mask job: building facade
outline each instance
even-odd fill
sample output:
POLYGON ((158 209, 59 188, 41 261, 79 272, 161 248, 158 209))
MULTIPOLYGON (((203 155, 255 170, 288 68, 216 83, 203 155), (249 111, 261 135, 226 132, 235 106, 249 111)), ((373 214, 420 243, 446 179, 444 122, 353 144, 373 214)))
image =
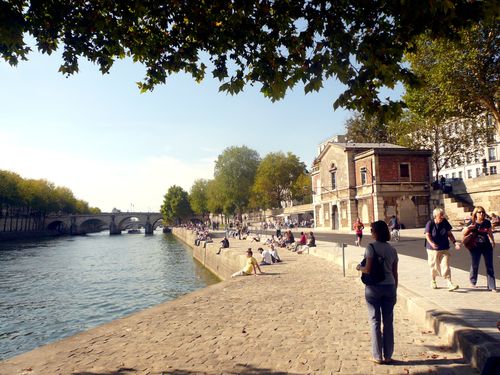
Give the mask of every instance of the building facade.
MULTIPOLYGON (((477 153, 468 153, 457 159, 453 162, 448 162, 439 172, 440 177, 451 179, 470 179, 490 175, 495 175, 500 173, 500 136, 498 131, 492 131, 492 135, 487 145, 483 150, 477 153)), ((488 127, 494 130, 493 117, 490 115, 479 116, 474 123, 477 127, 488 127)), ((446 125, 451 133, 456 132, 463 131, 460 121, 452 121, 446 125)), ((474 120, 461 120, 467 122, 474 120)))
POLYGON ((431 152, 426 150, 413 151, 397 145, 378 143, 346 143, 340 135, 320 144, 311 174, 312 181, 314 218, 316 227, 346 230, 350 230, 357 216, 365 223, 381 220, 388 221, 392 215, 396 215, 401 223, 407 228, 424 226, 429 217, 431 166, 431 152))

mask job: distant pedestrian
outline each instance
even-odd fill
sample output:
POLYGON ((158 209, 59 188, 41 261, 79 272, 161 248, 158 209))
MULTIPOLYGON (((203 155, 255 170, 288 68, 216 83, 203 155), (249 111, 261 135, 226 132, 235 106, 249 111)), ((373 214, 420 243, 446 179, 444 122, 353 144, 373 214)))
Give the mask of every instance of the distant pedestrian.
POLYGON ((492 223, 486 218, 486 213, 483 207, 477 205, 473 211, 471 219, 463 230, 463 236, 465 237, 470 234, 475 236, 475 245, 470 250, 471 261, 470 276, 470 282, 472 287, 476 287, 479 265, 481 257, 483 255, 486 268, 487 278, 487 289, 497 293, 494 271, 493 260, 493 250, 495 246, 495 242, 492 230, 492 223))
POLYGON ((367 304, 371 327, 372 361, 379 364, 385 363, 388 364, 392 362, 394 343, 393 312, 397 299, 398 273, 398 256, 396 251, 388 242, 390 239, 390 234, 386 223, 380 220, 371 224, 371 230, 372 236, 375 241, 369 244, 365 251, 366 266, 357 265, 357 270, 368 274, 371 272, 374 255, 384 259, 383 263, 385 278, 377 284, 365 286, 365 297, 367 304))
POLYGON ((435 208, 433 211, 433 219, 427 222, 425 229, 426 244, 426 248, 428 255, 428 263, 430 267, 431 277, 431 285, 432 289, 437 289, 436 276, 440 276, 447 280, 448 291, 454 291, 460 287, 451 281, 450 257, 451 258, 449 239, 454 243, 456 251, 460 249, 460 244, 456 241, 452 232, 452 227, 446 219, 444 210, 441 208, 435 208))
POLYGON ((356 239, 355 244, 356 242, 356 246, 361 246, 362 236, 363 238, 363 232, 364 226, 359 217, 358 217, 355 222, 353 226, 353 230, 355 231, 356 239))

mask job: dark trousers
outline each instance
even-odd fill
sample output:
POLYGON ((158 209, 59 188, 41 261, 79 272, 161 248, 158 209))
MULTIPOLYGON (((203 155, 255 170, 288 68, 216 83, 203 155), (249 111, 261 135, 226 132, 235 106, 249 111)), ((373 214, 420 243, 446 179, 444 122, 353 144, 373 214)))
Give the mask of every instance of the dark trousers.
POLYGON ((470 251, 471 258, 470 279, 471 284, 476 285, 478 276, 478 272, 481 256, 483 256, 486 268, 487 278, 487 288, 491 290, 496 288, 496 284, 493 265, 493 250, 492 246, 488 243, 477 247, 470 251))
POLYGON ((393 311, 397 298, 396 287, 392 283, 391 285, 373 285, 365 287, 365 297, 367 304, 371 328, 372 355, 374 359, 381 360, 384 358, 388 359, 392 358, 394 347, 393 311))

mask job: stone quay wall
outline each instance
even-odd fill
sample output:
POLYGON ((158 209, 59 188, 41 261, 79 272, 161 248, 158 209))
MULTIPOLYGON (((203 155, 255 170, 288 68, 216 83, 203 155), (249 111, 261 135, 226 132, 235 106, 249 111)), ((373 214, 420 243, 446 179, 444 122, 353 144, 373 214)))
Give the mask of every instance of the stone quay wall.
MULTIPOLYGON (((221 238, 214 238, 212 243, 201 242, 199 246, 194 245, 197 237, 195 233, 189 230, 182 228, 172 228, 173 235, 186 244, 192 249, 193 257, 209 270, 222 280, 229 279, 233 273, 242 269, 246 262, 246 253, 240 246, 237 248, 231 248, 231 238, 230 241, 230 247, 226 249, 222 249, 221 253, 217 255, 220 245, 221 238)), ((255 255, 257 247, 252 246, 255 255)))

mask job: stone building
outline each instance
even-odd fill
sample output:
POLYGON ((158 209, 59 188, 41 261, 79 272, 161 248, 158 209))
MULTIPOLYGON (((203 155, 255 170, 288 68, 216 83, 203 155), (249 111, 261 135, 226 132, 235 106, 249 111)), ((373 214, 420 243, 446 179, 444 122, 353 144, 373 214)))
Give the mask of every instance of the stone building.
POLYGON ((384 143, 346 143, 344 136, 337 136, 320 144, 311 174, 312 180, 314 216, 316 227, 349 230, 358 216, 365 223, 381 220, 388 221, 392 215, 396 215, 401 223, 408 228, 424 226, 429 217, 431 169, 431 152, 426 150, 415 151, 396 145, 384 143))

